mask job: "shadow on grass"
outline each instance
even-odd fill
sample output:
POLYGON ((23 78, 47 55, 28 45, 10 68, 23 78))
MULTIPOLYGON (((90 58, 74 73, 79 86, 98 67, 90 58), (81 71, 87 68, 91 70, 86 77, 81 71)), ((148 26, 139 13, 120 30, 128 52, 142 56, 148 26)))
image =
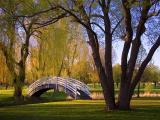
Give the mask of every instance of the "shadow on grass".
POLYGON ((12 120, 19 120, 23 118, 23 120, 55 120, 74 120, 72 119, 79 120, 90 120, 88 119, 95 120, 126 120, 124 119, 133 120, 159 120, 160 114, 160 105, 157 101, 157 106, 147 106, 136 105, 137 101, 134 101, 134 107, 136 107, 137 108, 131 111, 107 111, 109 112, 104 111, 104 105, 105 107, 104 101, 91 100, 89 101, 80 101, 60 102, 52 102, 41 104, 34 104, 18 106, 19 107, 15 106, 3 108, 0 109, 0 117, 5 120, 8 120, 12 118, 12 120))
POLYGON ((35 97, 27 98, 29 97, 24 97, 24 100, 20 101, 17 101, 13 98, 15 97, 7 96, 2 96, 1 94, 0 98, 1 96, 0 103, 0 107, 14 106, 21 105, 34 104, 43 103, 50 102, 65 101, 69 101, 73 99, 67 99, 67 95, 65 93, 61 92, 56 92, 53 94, 54 93, 50 94, 52 93, 46 93, 40 97, 35 97))
POLYGON ((0 94, 0 119, 3 120, 56 120, 90 120, 88 119, 95 120, 147 120, 159 120, 160 116, 160 98, 134 98, 132 101, 132 108, 134 108, 130 111, 105 111, 105 104, 104 100, 79 100, 67 101, 66 97, 68 97, 63 93, 54 93, 48 92, 44 94, 43 94, 40 99, 31 99, 25 98, 25 100, 21 102, 16 102, 13 97, 10 97, 11 95, 0 94))

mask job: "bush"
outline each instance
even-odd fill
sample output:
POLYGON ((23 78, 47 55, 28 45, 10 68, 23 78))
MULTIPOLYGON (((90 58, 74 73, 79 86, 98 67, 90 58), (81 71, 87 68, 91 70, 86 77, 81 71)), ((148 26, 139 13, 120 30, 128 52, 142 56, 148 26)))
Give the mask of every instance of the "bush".
POLYGON ((147 82, 146 84, 145 82, 144 92, 147 93, 151 93, 153 88, 153 87, 152 83, 147 82))

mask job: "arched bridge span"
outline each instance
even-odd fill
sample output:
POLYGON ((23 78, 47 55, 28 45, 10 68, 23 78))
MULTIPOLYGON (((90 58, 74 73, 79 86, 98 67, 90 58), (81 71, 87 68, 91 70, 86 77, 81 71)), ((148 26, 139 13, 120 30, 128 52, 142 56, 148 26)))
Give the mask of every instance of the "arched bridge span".
POLYGON ((53 77, 45 77, 36 81, 30 85, 27 91, 27 96, 30 97, 38 97, 42 94, 48 90, 53 89, 58 89, 59 87, 63 88, 64 92, 68 95, 75 99, 91 99, 89 89, 87 85, 82 82, 79 81, 75 79, 69 78, 53 77))

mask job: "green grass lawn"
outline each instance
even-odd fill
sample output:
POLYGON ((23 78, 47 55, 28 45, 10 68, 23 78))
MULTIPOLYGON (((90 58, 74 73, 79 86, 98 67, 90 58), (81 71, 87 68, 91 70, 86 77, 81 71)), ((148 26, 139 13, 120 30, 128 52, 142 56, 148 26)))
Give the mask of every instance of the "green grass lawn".
MULTIPOLYGON (((105 106, 105 104, 103 100, 77 100, 56 102, 50 101, 45 101, 36 103, 36 102, 29 103, 21 105, 17 105, 13 103, 13 105, 10 104, 9 107, 7 104, 2 106, 0 106, 0 120, 159 120, 160 118, 160 98, 142 98, 138 99, 134 99, 132 102, 132 106, 133 110, 131 111, 107 111, 107 112, 104 110, 105 106)), ((6 103, 10 101, 13 101, 11 95, 13 91, 11 90, 6 91, 4 90, 0 90, 0 102, 3 103, 6 101, 6 103)), ((52 93, 47 93, 43 96, 46 97, 52 93)), ((58 95, 59 94, 55 93, 60 97, 61 96, 66 97, 62 95, 62 93, 58 95)))
POLYGON ((34 104, 22 105, 13 106, 3 107, 0 108, 0 119, 3 120, 69 120, 73 119, 78 120, 126 120, 124 119, 131 120, 159 120, 160 118, 160 100, 155 100, 157 99, 151 100, 144 100, 141 99, 137 100, 133 100, 132 104, 134 109, 135 110, 129 112, 123 111, 105 112, 104 109, 104 101, 100 100, 92 101, 93 100, 88 101, 82 100, 71 101, 59 102, 51 102, 34 104))
MULTIPOLYGON (((96 83, 94 87, 94 84, 86 84, 88 85, 91 92, 102 92, 102 88, 100 84, 98 83, 96 83)), ((155 88, 154 84, 152 84, 152 88, 150 92, 153 93, 160 93, 160 86, 156 86, 155 88)), ((140 91, 140 93, 144 93, 145 91, 144 86, 145 85, 141 84, 140 91)), ((115 93, 118 93, 119 89, 119 87, 118 89, 115 83, 115 93)), ((136 86, 135 93, 139 92, 138 91, 138 90, 136 86)))

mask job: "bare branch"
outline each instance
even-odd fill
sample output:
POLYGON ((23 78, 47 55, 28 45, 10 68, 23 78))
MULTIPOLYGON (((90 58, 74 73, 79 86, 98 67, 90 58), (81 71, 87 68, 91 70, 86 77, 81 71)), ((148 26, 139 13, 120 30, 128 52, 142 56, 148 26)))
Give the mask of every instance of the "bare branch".
POLYGON ((131 94, 130 98, 134 92, 134 88, 135 88, 137 84, 141 79, 140 79, 146 67, 152 58, 155 52, 160 45, 160 35, 157 40, 153 46, 151 48, 147 56, 143 62, 142 62, 141 66, 140 66, 138 71, 131 84, 131 89, 130 89, 132 94, 131 94))
MULTIPOLYGON (((152 5, 148 5, 144 6, 141 12, 141 16, 137 27, 135 38, 132 43, 131 54, 130 53, 130 58, 128 62, 128 69, 127 74, 128 72, 127 77, 129 83, 130 83, 132 79, 134 70, 135 68, 136 62, 138 55, 139 49, 141 45, 141 37, 142 35, 145 31, 145 24, 147 20, 147 15, 151 6, 152 5)), ((147 3, 149 0, 146 0, 147 3)))
POLYGON ((111 33, 113 35, 114 32, 123 20, 125 18, 123 17, 122 17, 113 29, 111 33))
POLYGON ((89 17, 91 14, 92 6, 95 0, 92 0, 89 6, 89 17))
POLYGON ((37 27, 36 27, 33 29, 38 29, 43 27, 46 26, 47 26, 56 22, 65 17, 69 17, 67 15, 67 13, 64 13, 57 16, 58 17, 51 18, 51 19, 44 22, 37 22, 34 24, 39 26, 37 27))
POLYGON ((87 25, 85 24, 87 23, 85 23, 72 12, 73 11, 68 10, 65 8, 61 6, 58 7, 60 8, 68 13, 76 19, 76 22, 80 23, 82 25, 87 29, 91 31, 95 36, 96 38, 96 33, 87 25))
POLYGON ((96 25, 98 27, 105 33, 105 31, 99 24, 95 22, 91 22, 90 24, 96 25))
POLYGON ((91 14, 90 17, 94 17, 104 19, 104 16, 99 14, 91 14))
POLYGON ((52 7, 48 9, 37 12, 30 15, 17 15, 14 17, 30 17, 28 18, 32 17, 37 16, 41 14, 46 13, 53 10, 57 9, 57 6, 53 7, 52 7))
POLYGON ((147 18, 153 17, 154 16, 158 16, 160 13, 160 9, 159 11, 150 13, 147 18))
POLYGON ((131 20, 132 22, 131 18, 132 20, 130 9, 127 5, 127 1, 126 0, 122 0, 122 4, 124 12, 125 24, 126 28, 125 26, 126 34, 126 41, 125 41, 122 53, 121 60, 121 70, 122 68, 121 83, 122 81, 126 81, 127 74, 126 76, 127 70, 128 69, 127 66, 128 66, 127 61, 128 56, 130 47, 131 45, 133 34, 132 24, 131 20))

